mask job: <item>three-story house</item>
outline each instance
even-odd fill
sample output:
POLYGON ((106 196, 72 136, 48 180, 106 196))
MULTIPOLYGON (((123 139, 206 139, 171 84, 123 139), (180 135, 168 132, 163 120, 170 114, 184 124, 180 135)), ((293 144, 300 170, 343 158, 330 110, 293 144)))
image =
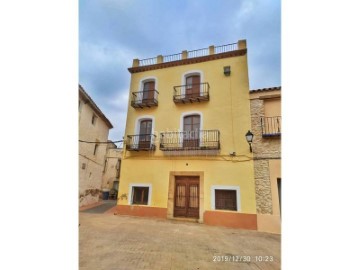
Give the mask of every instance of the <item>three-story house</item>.
POLYGON ((246 40, 241 40, 236 43, 167 55, 142 60, 134 59, 132 67, 128 69, 131 75, 129 102, 125 134, 125 141, 117 205, 118 214, 156 217, 172 219, 188 219, 207 224, 257 230, 257 222, 253 156, 244 135, 251 127, 248 67, 246 40))

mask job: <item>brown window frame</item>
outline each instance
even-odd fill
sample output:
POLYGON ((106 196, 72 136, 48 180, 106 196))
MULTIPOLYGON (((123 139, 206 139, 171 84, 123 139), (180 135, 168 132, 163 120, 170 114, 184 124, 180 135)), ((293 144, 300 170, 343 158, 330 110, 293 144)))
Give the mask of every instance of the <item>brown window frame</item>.
POLYGON ((148 205, 149 201, 149 196, 150 188, 145 186, 133 186, 132 189, 132 196, 131 201, 132 205, 148 205))
POLYGON ((215 209, 217 210, 221 210, 238 211, 237 206, 237 191, 234 189, 215 189, 215 209), (232 202, 229 200, 233 200, 232 202))

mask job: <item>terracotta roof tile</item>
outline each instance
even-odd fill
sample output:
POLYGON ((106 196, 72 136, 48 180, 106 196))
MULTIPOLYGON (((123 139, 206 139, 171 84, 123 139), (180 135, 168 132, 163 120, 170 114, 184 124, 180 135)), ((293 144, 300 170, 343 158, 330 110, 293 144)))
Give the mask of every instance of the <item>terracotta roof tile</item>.
POLYGON ((258 89, 250 90, 251 93, 255 92, 259 92, 272 91, 281 90, 281 86, 277 86, 279 87, 274 87, 266 88, 258 89))

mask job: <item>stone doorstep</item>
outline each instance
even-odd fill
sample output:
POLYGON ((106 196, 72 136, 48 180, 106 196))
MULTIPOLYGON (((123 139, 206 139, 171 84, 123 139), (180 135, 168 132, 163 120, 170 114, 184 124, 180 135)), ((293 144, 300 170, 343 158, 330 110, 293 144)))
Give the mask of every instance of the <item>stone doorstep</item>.
POLYGON ((196 223, 200 223, 199 220, 200 219, 194 218, 178 217, 173 217, 171 218, 166 218, 169 220, 180 221, 189 222, 196 223))

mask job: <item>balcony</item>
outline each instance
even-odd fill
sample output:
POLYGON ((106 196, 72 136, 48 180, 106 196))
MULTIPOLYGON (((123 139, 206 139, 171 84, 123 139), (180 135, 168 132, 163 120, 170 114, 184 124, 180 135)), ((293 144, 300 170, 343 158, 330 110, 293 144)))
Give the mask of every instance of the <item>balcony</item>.
POLYGON ((262 117, 260 118, 261 122, 262 133, 262 137, 277 137, 281 136, 281 116, 276 116, 274 117, 262 117))
POLYGON ((147 91, 133 92, 132 95, 131 106, 134 108, 142 108, 146 107, 150 108, 151 107, 158 106, 158 94, 159 94, 157 90, 149 90, 147 91))
POLYGON ((205 83, 194 84, 188 85, 174 86, 174 92, 173 101, 176 103, 189 103, 207 101, 209 100, 209 93, 210 87, 208 82, 203 82, 205 83))
POLYGON ((199 131, 172 132, 160 133, 160 150, 165 151, 172 151, 195 150, 220 150, 220 130, 201 130, 199 131))
POLYGON ((154 151, 155 149, 155 144, 154 144, 156 137, 154 134, 140 134, 138 135, 129 135, 127 136, 126 149, 129 151, 154 151))

